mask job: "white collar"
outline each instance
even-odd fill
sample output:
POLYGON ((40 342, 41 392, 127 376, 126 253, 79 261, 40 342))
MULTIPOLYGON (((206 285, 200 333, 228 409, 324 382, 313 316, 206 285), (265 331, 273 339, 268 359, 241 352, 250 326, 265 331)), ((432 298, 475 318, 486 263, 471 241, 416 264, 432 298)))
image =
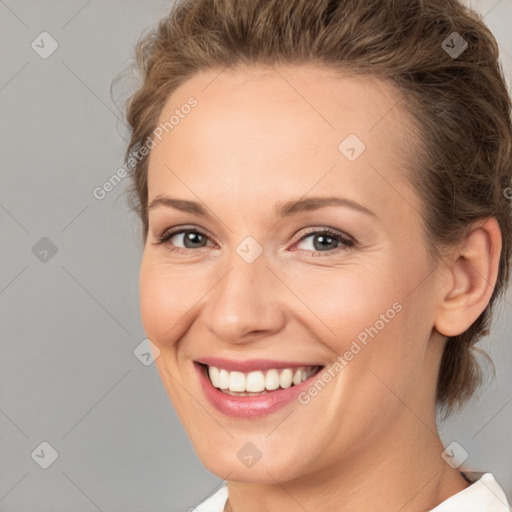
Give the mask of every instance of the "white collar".
POLYGON ((483 473, 479 478, 466 488, 452 496, 434 508, 429 512, 509 512, 510 510, 505 493, 491 473, 483 473))

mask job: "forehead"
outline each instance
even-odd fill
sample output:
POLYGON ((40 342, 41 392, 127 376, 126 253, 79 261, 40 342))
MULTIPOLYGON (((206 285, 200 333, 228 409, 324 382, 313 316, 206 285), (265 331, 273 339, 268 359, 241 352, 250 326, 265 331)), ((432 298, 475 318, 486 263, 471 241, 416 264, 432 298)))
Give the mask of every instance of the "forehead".
POLYGON ((180 85, 168 99, 159 118, 161 134, 150 154, 148 170, 149 201, 157 195, 171 191, 184 197, 196 200, 229 191, 233 198, 230 204, 234 212, 249 200, 258 205, 258 198, 264 197, 270 201, 283 199, 283 190, 290 196, 303 195, 314 189, 315 194, 337 190, 354 199, 368 204, 368 196, 380 208, 389 207, 389 201, 403 201, 403 193, 415 202, 414 194, 407 181, 411 120, 399 109, 400 93, 386 82, 373 78, 351 75, 316 66, 283 66, 274 68, 253 67, 202 71, 180 85), (191 104, 190 97, 196 102, 193 108, 186 107, 191 104))

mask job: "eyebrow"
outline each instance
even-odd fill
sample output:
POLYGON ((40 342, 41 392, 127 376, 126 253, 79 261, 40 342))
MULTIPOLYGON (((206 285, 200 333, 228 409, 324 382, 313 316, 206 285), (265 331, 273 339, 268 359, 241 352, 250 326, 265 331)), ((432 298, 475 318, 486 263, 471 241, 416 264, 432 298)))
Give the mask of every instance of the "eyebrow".
POLYGON ((350 199, 341 197, 324 197, 321 196, 317 197, 309 197, 296 200, 292 200, 284 202, 280 202, 276 204, 276 213, 278 217, 282 217, 305 211, 311 211, 330 206, 340 206, 347 207, 368 215, 376 217, 375 213, 364 206, 350 199))
MULTIPOLYGON (((275 211, 278 218, 292 215, 306 211, 311 211, 330 206, 338 206, 347 207, 370 216, 377 217, 375 213, 357 202, 347 198, 331 196, 327 197, 318 196, 303 198, 282 202, 278 202, 275 207, 275 211)), ((213 219, 213 217, 202 204, 194 201, 173 198, 159 195, 151 201, 148 207, 148 212, 162 206, 175 209, 209 219, 213 219)))

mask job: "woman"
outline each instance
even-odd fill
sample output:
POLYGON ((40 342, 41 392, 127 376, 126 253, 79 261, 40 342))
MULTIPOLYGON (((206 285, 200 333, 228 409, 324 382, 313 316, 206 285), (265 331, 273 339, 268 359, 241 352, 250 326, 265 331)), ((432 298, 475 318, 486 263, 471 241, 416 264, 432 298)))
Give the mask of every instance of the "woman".
POLYGON ((507 192, 512 176, 510 101, 497 60, 497 44, 479 17, 454 0, 371 1, 341 0, 178 0, 171 13, 137 43, 137 60, 143 81, 126 106, 132 133, 126 160, 133 170, 132 204, 142 220, 144 248, 140 272, 140 302, 144 329, 159 355, 156 361, 161 379, 202 463, 226 483, 195 511, 262 511, 509 511, 505 494, 490 472, 471 473, 461 470, 465 450, 458 442, 444 448, 437 430, 436 413, 451 414, 473 394, 481 380, 474 344, 488 331, 492 307, 507 285, 511 252, 511 212, 507 192))

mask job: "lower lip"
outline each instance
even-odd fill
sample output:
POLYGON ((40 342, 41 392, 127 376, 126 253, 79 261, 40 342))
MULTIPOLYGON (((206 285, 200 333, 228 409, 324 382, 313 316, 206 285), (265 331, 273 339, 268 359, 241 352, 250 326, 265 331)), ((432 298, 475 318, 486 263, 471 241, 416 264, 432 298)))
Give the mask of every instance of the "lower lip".
POLYGON ((308 387, 310 383, 310 379, 316 378, 320 372, 315 374, 300 384, 284 389, 279 389, 274 391, 270 391, 265 394, 249 396, 235 396, 224 393, 213 386, 207 374, 207 368, 197 363, 193 363, 198 373, 202 389, 210 403, 220 412, 226 415, 238 418, 251 418, 262 417, 271 414, 286 405, 297 399, 298 395, 308 387))

